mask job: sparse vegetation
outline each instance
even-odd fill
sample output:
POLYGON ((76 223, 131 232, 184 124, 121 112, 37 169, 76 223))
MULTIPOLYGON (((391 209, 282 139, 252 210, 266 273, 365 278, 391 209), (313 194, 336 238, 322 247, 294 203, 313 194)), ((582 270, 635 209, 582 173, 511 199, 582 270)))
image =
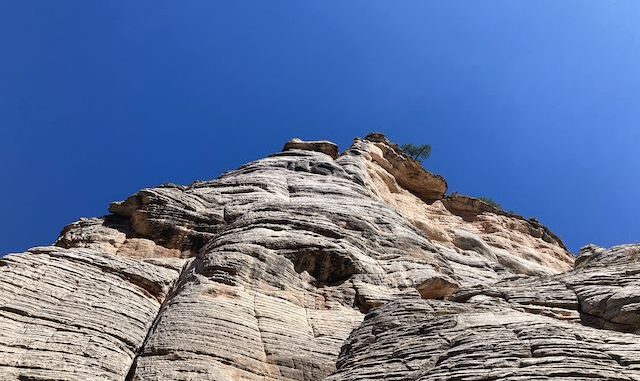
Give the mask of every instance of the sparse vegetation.
POLYGON ((404 144, 400 146, 400 148, 404 154, 412 158, 417 161, 421 161, 426 160, 430 156, 431 152, 431 146, 426 144, 424 145, 404 144))
POLYGON ((488 197, 478 197, 480 200, 496 208, 497 209, 502 210, 502 206, 499 203, 492 199, 488 197))

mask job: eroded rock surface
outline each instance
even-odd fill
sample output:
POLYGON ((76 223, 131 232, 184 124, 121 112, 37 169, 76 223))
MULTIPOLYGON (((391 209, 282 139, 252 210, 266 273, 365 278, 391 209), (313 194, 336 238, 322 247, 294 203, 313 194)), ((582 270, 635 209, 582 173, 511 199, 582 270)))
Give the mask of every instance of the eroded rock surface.
POLYGON ((595 247, 585 249, 576 267, 559 238, 537 222, 484 206, 472 198, 445 197, 446 182, 403 154, 381 134, 357 140, 339 157, 334 143, 293 140, 280 153, 249 163, 212 181, 197 182, 189 186, 167 185, 142 190, 124 201, 111 204, 109 216, 81 220, 66 227, 53 247, 35 249, 0 259, 0 374, 2 379, 177 380, 452 379, 529 379, 533 374, 555 379, 590 361, 597 363, 588 374, 614 379, 636 379, 636 351, 638 280, 636 246, 606 250, 595 247), (545 339, 543 332, 560 338, 541 351, 531 342, 545 339), (498 353, 486 354, 491 345, 504 346, 498 353), (573 348, 575 361, 562 360, 573 348))
POLYGON ((640 342, 637 335, 593 329, 577 324, 511 308, 508 303, 496 303, 479 299, 473 302, 461 303, 431 300, 401 300, 392 302, 370 313, 360 327, 353 332, 343 347, 338 363, 338 371, 327 380, 477 380, 640 380, 640 342))
MULTIPOLYGON (((424 200, 415 192, 398 181, 393 169, 383 163, 390 157, 398 157, 397 147, 386 143, 386 139, 377 134, 370 140, 356 140, 349 151, 360 152, 364 158, 368 180, 367 184, 375 195, 391 206, 437 245, 452 249, 458 254, 467 257, 480 257, 498 262, 513 272, 527 274, 544 274, 567 271, 573 266, 573 257, 569 255, 561 240, 537 221, 501 211, 477 199, 462 195, 441 196, 435 201, 428 198, 424 200)), ((411 159, 403 156, 404 163, 410 161, 415 165, 420 165, 411 159)), ((430 192, 436 197, 438 192, 430 192)), ((446 190, 446 182, 443 188, 436 188, 446 190)), ((424 184, 433 184, 426 180, 424 184)))
POLYGON ((591 257, 574 269, 565 273, 544 277, 521 277, 503 280, 491 285, 479 285, 458 290, 451 296, 451 300, 464 301, 480 295, 504 300, 518 307, 537 313, 562 319, 576 319, 586 325, 625 332, 640 333, 640 245, 623 245, 606 250, 592 246, 584 249, 582 254, 591 257))
POLYGON ((376 164, 384 169, 394 180, 399 186, 413 194, 426 204, 443 198, 447 190, 447 184, 443 177, 434 174, 424 169, 419 162, 403 154, 398 146, 388 141, 382 134, 375 133, 367 136, 365 141, 370 143, 378 149, 365 148, 371 156, 370 157, 376 164))
POLYGON ((369 313, 360 327, 352 333, 342 349, 337 370, 328 380, 522 380, 537 379, 576 380, 595 379, 618 380, 640 380, 640 303, 640 245, 624 245, 607 250, 593 246, 584 249, 582 254, 588 257, 581 266, 566 273, 548 276, 513 276, 495 283, 461 288, 452 294, 447 301, 399 299, 369 313))
POLYGON ((303 141, 297 138, 295 138, 288 142, 287 142, 283 148, 283 152, 284 151, 295 149, 315 151, 327 154, 333 159, 337 159, 338 155, 338 146, 332 142, 326 141, 303 141))
POLYGON ((56 247, 39 247, 22 254, 9 255, 0 259, 0 380, 124 380, 170 288, 176 280, 181 269, 176 263, 164 263, 160 261, 138 261, 89 249, 64 249, 56 247))

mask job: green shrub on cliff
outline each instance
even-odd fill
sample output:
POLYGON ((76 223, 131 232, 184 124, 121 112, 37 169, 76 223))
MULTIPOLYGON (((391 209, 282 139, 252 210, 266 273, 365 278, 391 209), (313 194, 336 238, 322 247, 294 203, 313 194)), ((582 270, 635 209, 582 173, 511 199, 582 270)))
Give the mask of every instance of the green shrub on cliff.
POLYGON ((430 156, 431 152, 431 145, 422 145, 404 144, 400 146, 400 148, 404 154, 412 158, 417 161, 426 160, 430 156))

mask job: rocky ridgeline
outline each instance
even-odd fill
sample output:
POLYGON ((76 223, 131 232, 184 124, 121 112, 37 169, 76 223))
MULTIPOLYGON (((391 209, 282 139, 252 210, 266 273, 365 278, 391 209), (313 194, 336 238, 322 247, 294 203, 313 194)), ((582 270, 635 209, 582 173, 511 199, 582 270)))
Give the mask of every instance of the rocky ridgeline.
POLYGON ((640 246, 621 246, 607 250, 593 246, 585 247, 576 262, 556 236, 537 221, 502 212, 477 199, 459 195, 445 196, 448 187, 444 179, 428 172, 378 133, 357 140, 340 156, 334 143, 291 140, 281 152, 248 164, 213 181, 199 182, 186 186, 169 185, 147 189, 110 206, 110 216, 81 220, 66 227, 54 246, 39 247, 0 258, 0 380, 546 380, 640 380, 640 246))

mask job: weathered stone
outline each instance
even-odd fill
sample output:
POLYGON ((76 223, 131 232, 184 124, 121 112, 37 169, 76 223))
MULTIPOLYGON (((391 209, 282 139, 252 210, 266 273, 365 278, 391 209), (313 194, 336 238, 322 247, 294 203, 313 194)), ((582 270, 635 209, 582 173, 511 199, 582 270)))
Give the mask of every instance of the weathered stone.
POLYGON ((127 239, 127 233, 123 227, 128 223, 125 220, 123 225, 110 226, 104 219, 96 218, 84 218, 65 227, 61 233, 55 244, 60 247, 69 248, 79 247, 80 248, 91 248, 106 253, 115 254, 117 251, 127 239))
POLYGON ((552 379, 638 379, 637 336, 622 332, 638 332, 638 246, 585 249, 577 267, 559 239, 536 221, 485 207, 469 198, 456 207, 445 195, 446 181, 426 171, 380 134, 358 140, 339 158, 334 143, 291 141, 281 152, 243 166, 212 181, 197 182, 189 186, 167 185, 143 190, 110 206, 111 216, 77 221, 64 229, 54 247, 39 248, 0 259, 0 378, 10 380, 281 380, 422 379, 427 380, 552 379))
POLYGON ((450 297, 451 300, 464 301, 479 295, 497 297, 517 306, 527 308, 536 307, 540 313, 561 318, 577 319, 586 325, 625 332, 640 333, 640 245, 625 245, 614 247, 608 250, 591 246, 585 249, 595 253, 578 267, 565 273, 541 277, 521 277, 503 280, 491 285, 478 285, 467 288, 462 288, 450 297))
POLYGON ((295 138, 285 144, 283 151, 286 151, 294 149, 313 151, 324 153, 328 155, 334 159, 337 159, 338 155, 338 146, 332 142, 326 141, 303 141, 299 139, 295 138))
POLYGON ((458 283, 452 281, 443 276, 433 276, 419 282, 416 288, 423 299, 443 299, 453 294, 460 287, 458 283))
POLYGON ((472 222, 479 218, 479 216, 489 213, 508 217, 526 223, 527 231, 532 237, 539 238, 546 242, 559 246, 566 250, 566 248, 561 240, 552 232, 547 228, 539 223, 535 218, 525 219, 520 216, 510 212, 506 212, 480 199, 458 194, 453 194, 442 199, 443 205, 453 214, 462 217, 465 221, 472 222))
POLYGON ((54 247, 41 247, 22 254, 9 255, 0 259, 0 380, 123 380, 153 323, 162 303, 179 273, 178 269, 104 253, 91 249, 65 249, 54 247))
POLYGON ((509 304, 478 300, 461 303, 431 300, 399 300, 387 304, 369 313, 361 326, 352 333, 343 347, 337 363, 337 371, 326 380, 478 380, 584 380, 588 379, 617 380, 640 380, 640 342, 636 335, 600 330, 581 325, 510 308, 509 304))
MULTIPOLYGON (((398 153, 390 148, 383 150, 379 148, 386 140, 381 134, 367 137, 373 141, 357 139, 346 153, 348 157, 365 158, 359 161, 360 168, 364 162, 366 176, 364 183, 375 195, 392 207, 436 244, 456 251, 460 256, 455 256, 457 263, 461 260, 467 264, 487 260, 485 254, 489 255, 489 263, 496 261, 499 256, 502 265, 517 273, 532 273, 561 272, 572 268, 573 259, 559 239, 549 237, 556 237, 548 229, 532 219, 527 220, 518 215, 503 212, 489 206, 482 210, 477 210, 473 219, 466 220, 447 209, 445 205, 447 198, 433 202, 425 202, 399 184, 388 165, 379 165, 386 160, 385 153, 394 151, 393 156, 398 153), (457 237, 468 233, 485 243, 489 250, 484 253, 473 252, 464 247, 459 247, 457 237)), ((477 280, 481 281, 491 274, 482 274, 477 280)))
POLYGON ((370 151, 372 159, 394 177, 396 182, 402 187, 418 197, 421 200, 427 203, 442 199, 447 190, 447 184, 443 177, 435 175, 424 169, 420 163, 412 158, 406 155, 395 145, 389 142, 382 134, 376 133, 367 136, 364 140, 371 141, 380 150, 380 154, 374 151, 370 151))
POLYGON ((117 216, 109 216, 102 218, 82 219, 65 227, 54 245, 66 248, 91 248, 106 253, 137 258, 170 258, 184 256, 179 250, 167 248, 157 244, 153 241, 145 238, 136 238, 137 234, 132 229, 129 222, 117 216))

